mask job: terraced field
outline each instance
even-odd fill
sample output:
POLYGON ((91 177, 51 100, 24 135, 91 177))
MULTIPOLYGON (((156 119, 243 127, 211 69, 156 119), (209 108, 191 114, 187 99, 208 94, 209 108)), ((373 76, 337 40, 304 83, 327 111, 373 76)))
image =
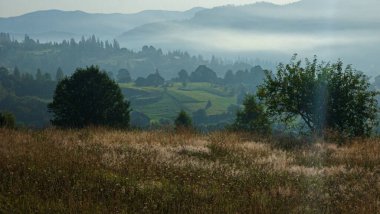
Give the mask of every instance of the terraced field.
POLYGON ((150 117, 153 121, 157 121, 161 119, 174 119, 177 113, 182 109, 190 113, 203 108, 204 110, 209 100, 211 102, 211 106, 206 109, 207 115, 215 115, 225 113, 229 105, 236 104, 236 96, 229 93, 225 88, 208 83, 188 83, 185 88, 181 83, 176 83, 167 87, 138 87, 131 83, 126 84, 119 84, 126 98, 131 101, 132 107, 135 110, 143 113, 150 117))

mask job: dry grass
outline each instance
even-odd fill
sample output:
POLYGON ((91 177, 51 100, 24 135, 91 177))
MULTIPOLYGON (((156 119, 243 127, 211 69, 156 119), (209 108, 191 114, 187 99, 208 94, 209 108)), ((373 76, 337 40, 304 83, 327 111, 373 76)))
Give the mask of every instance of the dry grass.
POLYGON ((380 213, 380 139, 371 139, 358 141, 346 146, 339 146, 323 142, 291 150, 283 150, 271 143, 266 139, 234 133, 214 133, 207 135, 199 135, 192 133, 177 134, 163 131, 141 132, 126 132, 103 129, 91 129, 66 131, 50 129, 39 131, 20 131, 0 129, 0 213, 241 213, 380 213))

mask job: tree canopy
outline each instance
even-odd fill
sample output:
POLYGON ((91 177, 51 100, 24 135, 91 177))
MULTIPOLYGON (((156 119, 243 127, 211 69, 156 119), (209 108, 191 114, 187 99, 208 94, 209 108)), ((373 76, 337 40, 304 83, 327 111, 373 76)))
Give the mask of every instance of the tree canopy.
POLYGON ((48 105, 49 111, 53 113, 52 124, 61 127, 80 128, 91 125, 97 125, 124 128, 129 126, 130 115, 129 102, 124 100, 121 90, 115 82, 109 78, 106 72, 101 72, 98 67, 92 66, 85 69, 79 68, 75 72, 70 78, 64 78, 57 86, 53 98, 53 102, 48 105))
POLYGON ((364 136, 369 135, 376 124, 377 102, 375 98, 377 93, 370 90, 370 84, 367 77, 362 73, 354 69, 349 65, 344 67, 343 62, 339 60, 335 63, 318 63, 316 56, 312 61, 305 59, 304 67, 302 60, 297 60, 296 54, 288 65, 278 64, 277 73, 267 72, 265 82, 259 88, 259 97, 265 104, 270 115, 278 117, 282 122, 291 122, 298 118, 302 120, 311 131, 319 134, 323 131, 329 129, 351 136, 364 136))
POLYGON ((194 72, 192 72, 190 76, 190 80, 193 82, 208 82, 213 83, 217 82, 217 74, 211 69, 204 65, 200 65, 194 72))
POLYGON ((145 78, 141 77, 137 78, 135 82, 136 86, 153 86, 157 87, 163 85, 165 82, 165 80, 159 73, 157 69, 156 72, 152 74, 150 74, 145 78))

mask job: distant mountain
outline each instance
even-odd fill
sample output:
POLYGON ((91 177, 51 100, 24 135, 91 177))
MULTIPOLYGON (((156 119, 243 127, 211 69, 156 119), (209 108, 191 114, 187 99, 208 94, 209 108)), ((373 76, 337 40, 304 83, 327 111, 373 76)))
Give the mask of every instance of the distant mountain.
POLYGON ((56 10, 38 11, 20 16, 0 19, 0 28, 2 32, 10 33, 15 36, 22 36, 26 34, 40 39, 46 41, 50 40, 59 41, 63 39, 79 38, 83 35, 87 36, 94 34, 104 39, 112 39, 124 32, 131 29, 144 24, 158 22, 173 20, 183 20, 192 18, 196 12, 203 10, 203 8, 194 8, 185 12, 151 10, 133 14, 91 14, 80 11, 64 11, 56 10))
POLYGON ((380 50, 380 15, 380 1, 376 0, 359 1, 355 0, 304 0, 286 5, 277 5, 269 3, 259 3, 241 6, 226 6, 203 10, 196 13, 192 19, 179 21, 168 21, 143 25, 127 31, 117 38, 121 43, 131 48, 137 48, 144 44, 152 45, 166 49, 179 49, 206 54, 214 54, 227 57, 236 56, 253 58, 258 57, 275 61, 280 61, 288 60, 293 53, 298 53, 304 56, 312 57, 315 53, 325 60, 336 60, 343 57, 344 62, 353 64, 357 67, 371 73, 377 72, 380 68, 380 63, 377 59, 377 54, 380 50))
POLYGON ((288 60, 293 53, 298 53, 303 57, 310 57, 317 55, 324 60, 336 60, 340 57, 346 63, 350 63, 369 74, 375 75, 380 69, 380 62, 377 58, 380 51, 380 7, 380 0, 302 0, 297 2, 285 5, 279 5, 268 3, 258 3, 240 6, 225 6, 208 9, 198 8, 183 12, 169 11, 145 11, 134 14, 90 14, 79 11, 68 12, 53 10, 36 12, 17 17, 0 19, 0 31, 10 33, 17 38, 27 34, 42 41, 58 41, 71 38, 79 39, 83 35, 88 36, 94 34, 102 39, 117 39, 123 47, 139 51, 143 45, 152 45, 165 51, 183 50, 195 54, 201 54, 209 57, 213 55, 233 60, 240 59, 259 59, 275 62, 288 60))

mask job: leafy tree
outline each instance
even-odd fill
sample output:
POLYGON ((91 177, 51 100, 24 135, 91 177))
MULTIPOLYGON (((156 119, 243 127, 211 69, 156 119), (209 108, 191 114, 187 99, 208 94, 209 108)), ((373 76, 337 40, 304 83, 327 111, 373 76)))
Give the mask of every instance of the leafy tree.
POLYGON ((102 125, 106 126, 124 128, 129 126, 130 115, 129 102, 124 101, 121 91, 117 84, 108 77, 107 73, 100 71, 98 67, 92 66, 85 69, 80 68, 69 78, 65 78, 57 85, 52 102, 48 106, 49 111, 53 113, 52 124, 61 127, 67 127, 80 128, 91 125, 102 125))
POLYGON ((177 130, 188 129, 192 128, 192 121, 188 114, 184 111, 182 109, 175 120, 175 126, 177 130))
POLYGON ((233 125, 234 129, 238 130, 249 131, 265 134, 269 133, 271 129, 271 125, 268 116, 264 110, 264 108, 261 104, 257 103, 256 98, 254 95, 249 95, 249 94, 245 96, 243 103, 244 108, 236 113, 236 119, 233 125))
POLYGON ((218 79, 216 73, 205 65, 200 65, 195 71, 191 73, 190 78, 191 81, 194 82, 208 82, 213 83, 217 82, 218 79))
POLYGON ((0 112, 0 129, 1 127, 10 128, 14 128, 15 126, 15 118, 13 114, 8 112, 0 112))
POLYGON ((141 77, 137 78, 135 82, 136 86, 153 86, 157 87, 164 84, 165 83, 165 79, 160 75, 158 71, 157 71, 154 73, 147 76, 149 77, 145 78, 141 77))
POLYGON ((165 82, 165 80, 159 73, 157 69, 156 72, 153 74, 148 75, 148 77, 146 79, 147 83, 151 86, 156 86, 156 87, 164 84, 165 82))
POLYGON ((131 76, 128 70, 126 69, 121 69, 118 71, 117 78, 119 83, 128 83, 132 81, 131 76))
POLYGON ((313 61, 306 59, 303 67, 302 61, 297 59, 295 54, 289 65, 279 64, 277 68, 277 73, 267 72, 265 82, 259 89, 259 98, 263 100, 267 107, 270 115, 278 117, 282 121, 288 123, 300 118, 312 132, 319 134, 326 129, 331 129, 350 136, 366 136, 370 134, 372 129, 376 124, 377 102, 375 98, 377 93, 370 90, 370 84, 367 77, 363 74, 355 70, 349 65, 344 68, 341 60, 334 63, 318 63, 316 56, 313 61))

